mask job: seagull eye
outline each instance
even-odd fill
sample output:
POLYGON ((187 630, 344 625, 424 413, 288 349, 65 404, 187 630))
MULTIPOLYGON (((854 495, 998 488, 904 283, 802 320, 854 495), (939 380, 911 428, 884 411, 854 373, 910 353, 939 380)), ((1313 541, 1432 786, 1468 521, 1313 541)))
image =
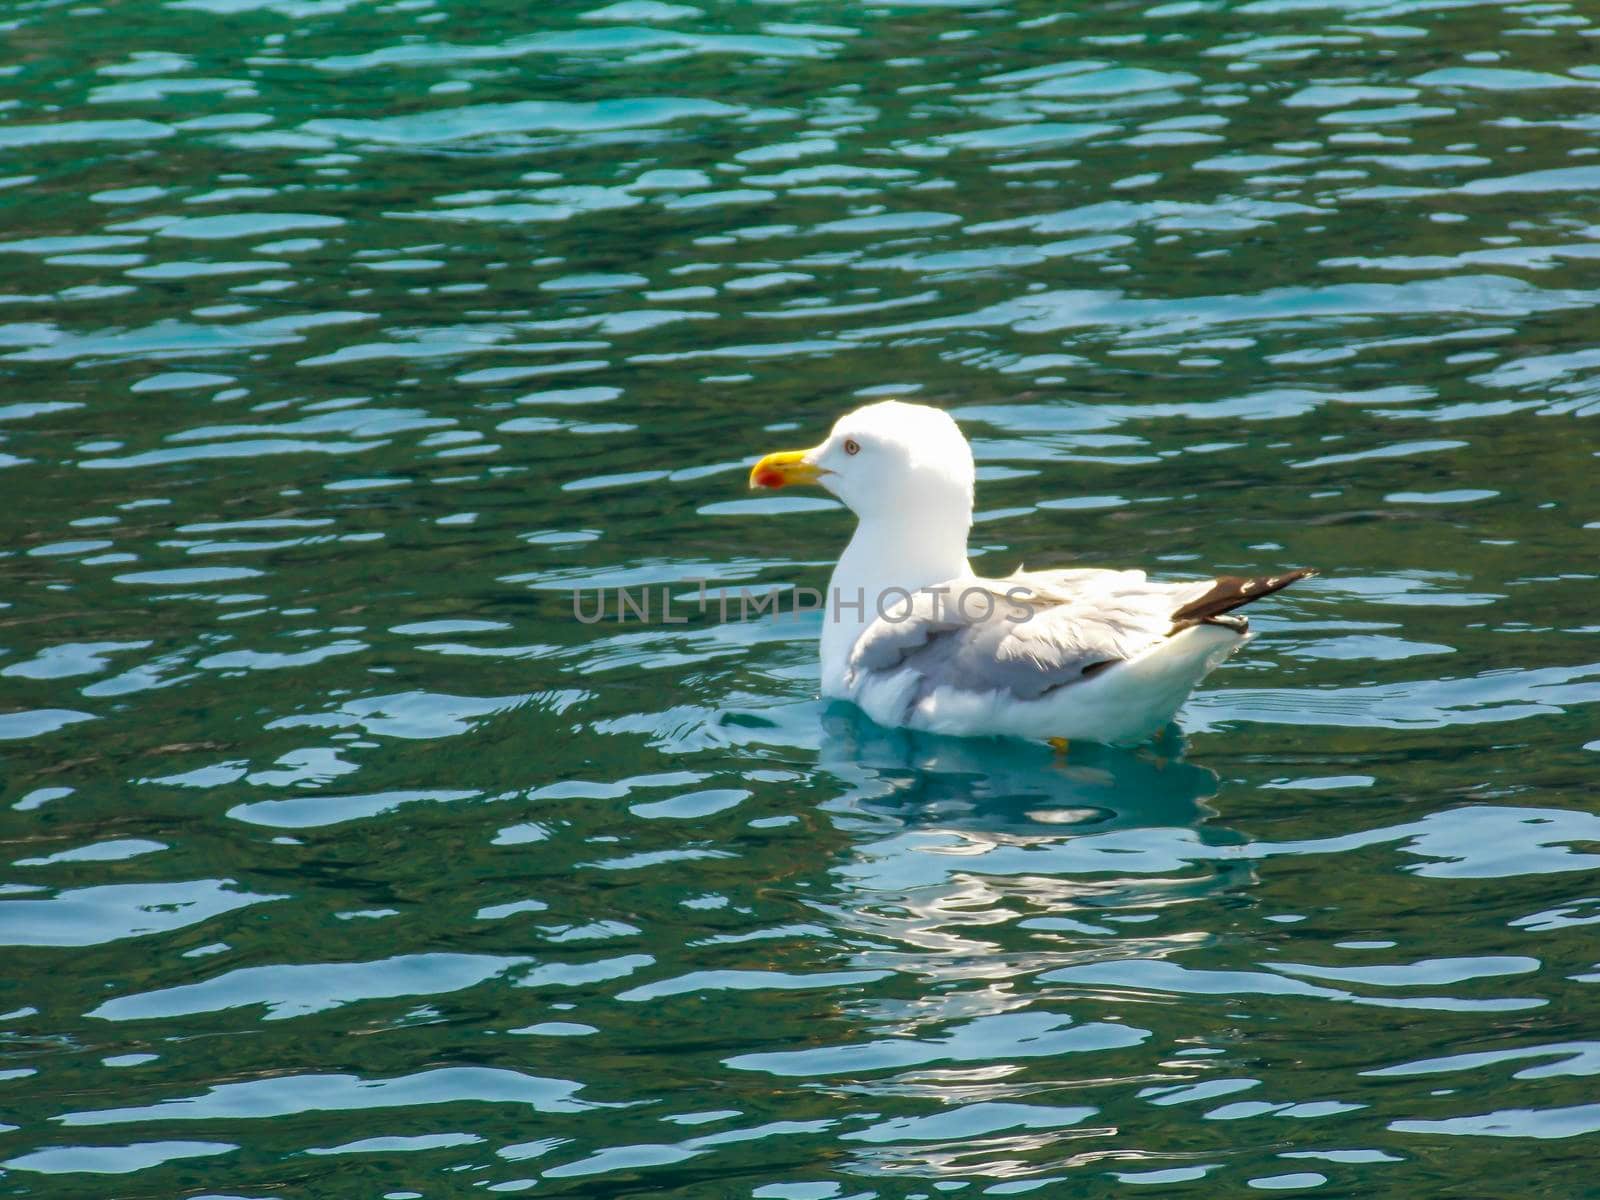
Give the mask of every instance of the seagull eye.
POLYGON ((858 442, 853 439, 846 439, 843 445, 846 455, 856 455, 860 450, 860 446, 858 442))

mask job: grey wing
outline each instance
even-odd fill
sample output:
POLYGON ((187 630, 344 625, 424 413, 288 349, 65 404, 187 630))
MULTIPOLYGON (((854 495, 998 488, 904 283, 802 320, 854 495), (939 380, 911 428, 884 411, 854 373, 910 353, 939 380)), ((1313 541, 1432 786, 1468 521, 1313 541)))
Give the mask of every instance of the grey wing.
POLYGON ((1002 691, 1022 700, 1034 700, 1052 690, 1092 676, 1097 669, 1135 657, 1172 631, 1172 615, 1197 587, 1201 594, 1210 584, 1153 584, 1139 571, 1064 571, 1017 574, 1005 580, 965 579, 918 593, 905 613, 879 618, 862 633, 851 653, 850 668, 855 675, 909 669, 922 676, 917 698, 943 686, 970 691, 1002 691))

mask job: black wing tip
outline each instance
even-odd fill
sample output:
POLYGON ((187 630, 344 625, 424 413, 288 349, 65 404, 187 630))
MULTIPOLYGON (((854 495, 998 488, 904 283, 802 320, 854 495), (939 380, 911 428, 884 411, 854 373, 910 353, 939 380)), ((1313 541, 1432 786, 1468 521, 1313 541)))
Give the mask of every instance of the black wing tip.
POLYGON ((1235 576, 1219 576, 1207 593, 1174 613, 1172 634, 1198 624, 1223 624, 1242 633, 1248 628, 1245 618, 1226 616, 1233 610, 1277 592, 1301 580, 1321 573, 1315 568, 1298 568, 1278 575, 1249 577, 1235 576))

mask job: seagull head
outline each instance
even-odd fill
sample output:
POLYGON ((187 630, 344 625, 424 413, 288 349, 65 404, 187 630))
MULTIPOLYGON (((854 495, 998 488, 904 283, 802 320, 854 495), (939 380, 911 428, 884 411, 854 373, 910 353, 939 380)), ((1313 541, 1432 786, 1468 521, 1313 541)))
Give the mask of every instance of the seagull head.
POLYGON ((838 419, 825 441, 810 449, 768 454, 754 465, 749 478, 751 488, 776 488, 803 483, 816 483, 840 498, 861 520, 895 516, 928 517, 931 511, 940 515, 961 513, 970 521, 975 473, 972 451, 954 420, 947 413, 925 405, 889 400, 861 407, 838 419))

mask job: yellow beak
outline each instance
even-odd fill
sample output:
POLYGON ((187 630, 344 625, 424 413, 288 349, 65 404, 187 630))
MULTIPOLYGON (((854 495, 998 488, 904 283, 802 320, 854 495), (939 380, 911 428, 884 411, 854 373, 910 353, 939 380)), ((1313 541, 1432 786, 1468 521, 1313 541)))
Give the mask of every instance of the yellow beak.
POLYGON ((779 452, 767 455, 755 464, 749 476, 749 487, 754 488, 780 488, 787 485, 817 483, 822 471, 806 458, 810 450, 779 452))

